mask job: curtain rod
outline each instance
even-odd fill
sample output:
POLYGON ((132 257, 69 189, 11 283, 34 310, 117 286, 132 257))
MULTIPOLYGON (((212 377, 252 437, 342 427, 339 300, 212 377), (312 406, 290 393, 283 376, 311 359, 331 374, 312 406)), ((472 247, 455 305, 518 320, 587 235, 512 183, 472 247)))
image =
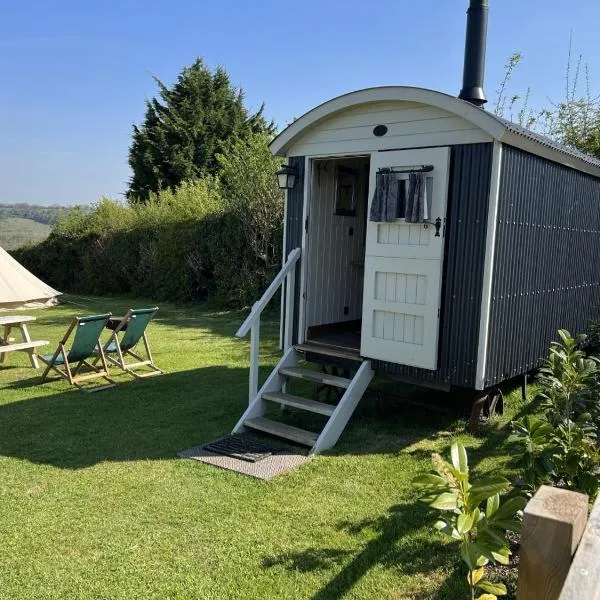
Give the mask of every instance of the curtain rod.
POLYGON ((423 165, 419 167, 408 169, 404 169, 382 168, 378 169, 378 173, 409 173, 428 172, 433 171, 434 167, 433 165, 423 165))

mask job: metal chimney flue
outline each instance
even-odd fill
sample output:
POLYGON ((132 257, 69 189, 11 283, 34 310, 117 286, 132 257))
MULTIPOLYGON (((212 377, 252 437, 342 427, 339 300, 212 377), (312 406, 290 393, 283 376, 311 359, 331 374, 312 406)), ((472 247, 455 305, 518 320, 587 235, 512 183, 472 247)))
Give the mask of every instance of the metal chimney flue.
POLYGON ((458 97, 480 107, 487 102, 483 89, 488 15, 489 7, 488 0, 471 0, 467 13, 467 21, 463 77, 463 86, 458 97))

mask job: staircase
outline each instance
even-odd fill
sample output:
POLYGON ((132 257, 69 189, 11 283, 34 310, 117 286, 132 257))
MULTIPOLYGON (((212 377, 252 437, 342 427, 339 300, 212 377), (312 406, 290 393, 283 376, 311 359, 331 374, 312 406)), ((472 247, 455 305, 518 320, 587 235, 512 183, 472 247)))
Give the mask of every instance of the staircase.
POLYGON ((318 453, 334 446, 374 375, 370 361, 362 359, 356 351, 312 342, 293 346, 295 283, 296 268, 301 254, 301 248, 295 248, 289 254, 281 269, 262 296, 253 306, 249 314, 236 333, 236 337, 245 337, 250 331, 249 406, 235 426, 232 433, 240 433, 249 429, 260 431, 308 446, 311 454, 318 453), (280 287, 284 289, 284 308, 281 326, 281 338, 284 355, 259 391, 258 386, 259 367, 260 325, 261 314, 280 287), (317 432, 293 426, 265 417, 277 404, 281 408, 299 410, 327 417, 327 423, 317 432), (336 405, 328 404, 288 393, 288 385, 294 378, 343 390, 336 405), (355 373, 352 378, 340 377, 301 367, 302 359, 325 364, 351 366, 355 373))
POLYGON ((239 433, 249 429, 261 431, 311 448, 310 454, 315 454, 334 446, 373 377, 373 372, 370 361, 361 359, 358 353, 319 344, 307 343, 290 347, 255 396, 234 428, 232 433, 239 433), (316 432, 289 425, 277 420, 265 418, 266 414, 276 405, 282 408, 291 408, 327 417, 327 421, 320 432, 316 432), (330 404, 287 393, 288 385, 292 379, 299 379, 323 386, 329 386, 343 391, 336 405, 330 404), (342 364, 355 372, 354 376, 350 378, 336 376, 299 366, 303 360, 312 360, 322 364, 342 364))

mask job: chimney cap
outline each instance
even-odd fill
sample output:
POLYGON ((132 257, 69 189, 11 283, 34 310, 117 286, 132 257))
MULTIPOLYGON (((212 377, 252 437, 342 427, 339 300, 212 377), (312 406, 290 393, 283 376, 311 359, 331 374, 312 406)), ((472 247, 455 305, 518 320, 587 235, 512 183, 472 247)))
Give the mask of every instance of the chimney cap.
POLYGON ((459 95, 459 98, 469 102, 478 106, 481 106, 487 102, 483 88, 480 86, 473 86, 475 87, 462 88, 459 95))

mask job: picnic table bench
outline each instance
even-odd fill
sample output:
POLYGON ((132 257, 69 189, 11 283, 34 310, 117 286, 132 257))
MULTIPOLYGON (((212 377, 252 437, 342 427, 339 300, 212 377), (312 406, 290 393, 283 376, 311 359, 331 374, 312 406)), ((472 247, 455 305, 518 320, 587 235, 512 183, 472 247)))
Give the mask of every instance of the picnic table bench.
POLYGON ((32 366, 39 369, 39 365, 36 354, 35 349, 41 346, 48 345, 49 342, 44 340, 32 340, 27 328, 27 323, 36 320, 34 316, 12 315, 13 316, 0 317, 0 327, 3 327, 3 332, 0 336, 0 363, 4 362, 9 352, 16 351, 24 351, 28 352, 32 366), (14 343, 15 340, 10 335, 13 328, 19 328, 23 341, 14 343))

